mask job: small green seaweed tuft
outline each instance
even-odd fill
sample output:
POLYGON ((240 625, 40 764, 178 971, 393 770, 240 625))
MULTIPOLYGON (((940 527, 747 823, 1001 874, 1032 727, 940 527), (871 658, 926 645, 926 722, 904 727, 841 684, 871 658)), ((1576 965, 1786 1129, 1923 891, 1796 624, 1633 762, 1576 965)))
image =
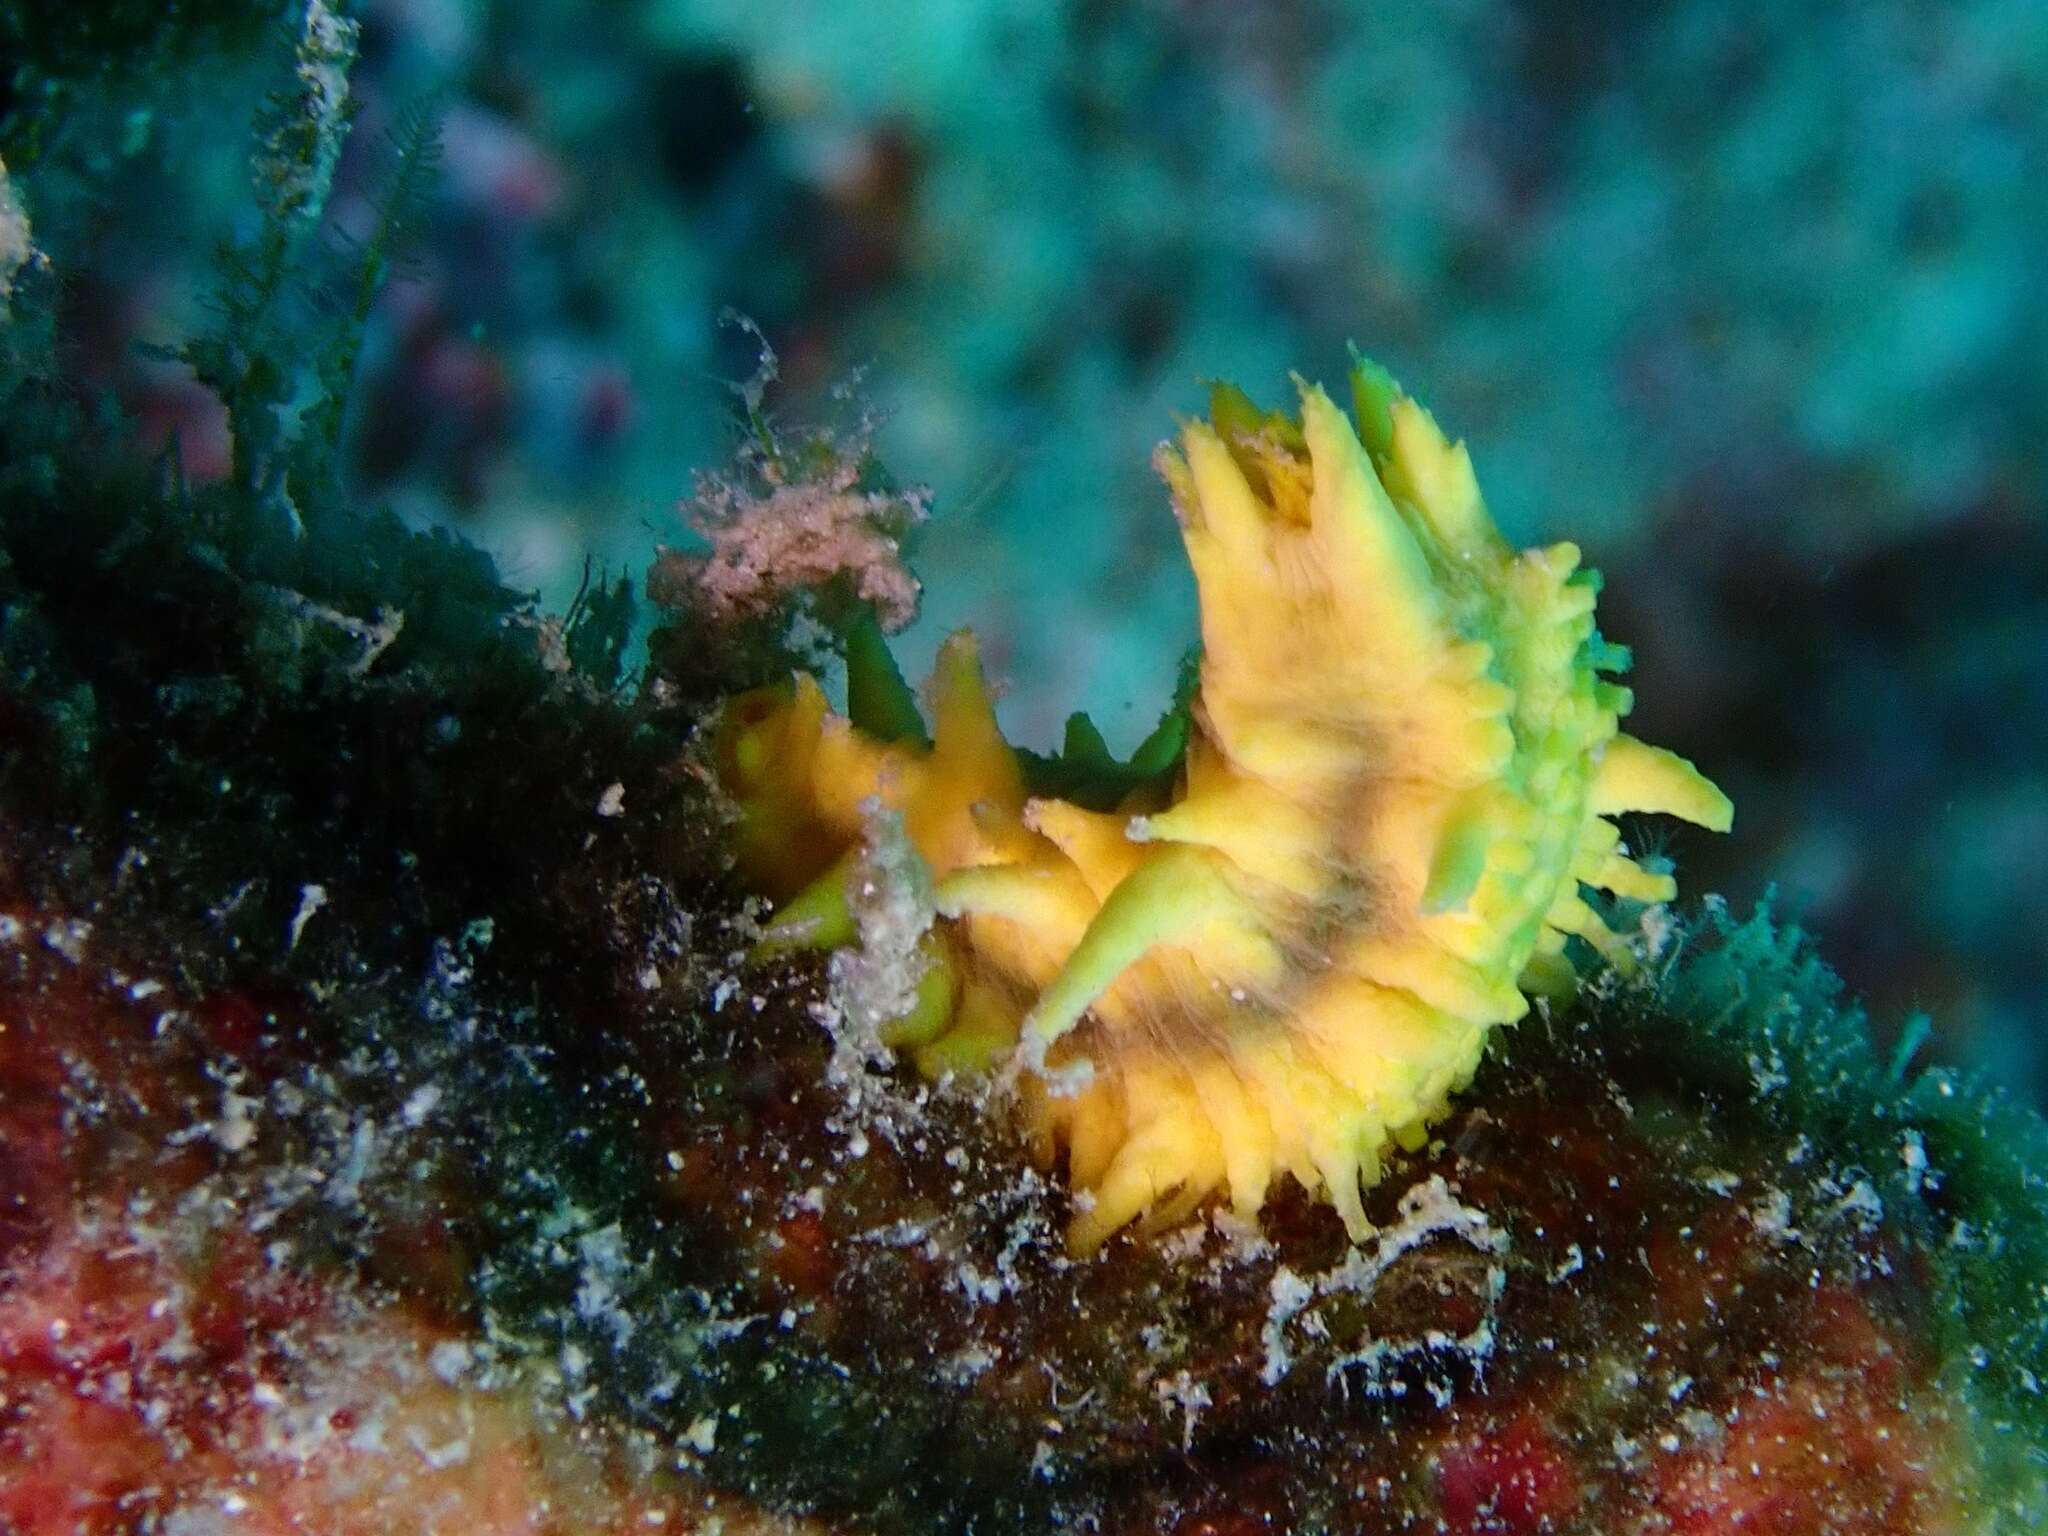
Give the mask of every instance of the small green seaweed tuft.
POLYGON ((315 259, 333 177, 353 115, 347 85, 359 29, 320 0, 309 0, 292 52, 289 81, 268 92, 256 116, 251 186, 259 221, 249 240, 224 240, 215 253, 214 325, 180 344, 151 349, 160 357, 184 363, 225 406, 232 443, 231 512, 246 525, 232 530, 239 539, 293 540, 304 533, 306 481, 327 482, 340 408, 331 391, 338 381, 344 391, 379 266, 374 253, 358 281, 359 300, 340 321, 315 259))
POLYGON ((847 675, 848 714, 855 726, 883 743, 907 742, 928 750, 931 742, 913 688, 908 684, 888 648, 882 627, 872 610, 863 609, 848 627, 845 636, 847 675))
POLYGON ((1156 725, 1127 760, 1117 761, 1092 719, 1080 711, 1069 717, 1061 750, 1049 755, 1023 750, 1017 752, 1032 794, 1065 799, 1090 810, 1110 811, 1134 796, 1165 799, 1185 757, 1192 727, 1192 703, 1199 681, 1200 647, 1191 647, 1182 657, 1172 700, 1156 725))
POLYGON ((375 221, 370 236, 356 248, 352 269, 339 273, 315 298, 328 318, 309 369, 316 391, 302 418, 294 467, 299 477, 330 493, 335 489, 336 456, 343 443, 346 411, 372 309, 389 275, 422 230, 441 171, 439 103, 425 98, 409 105, 384 136, 390 168, 375 199, 375 221))
POLYGON ((633 636, 636 609, 633 594, 632 577, 607 578, 601 571, 593 582, 592 563, 587 557, 578 590, 561 621, 564 658, 574 671, 601 691, 617 690, 626 678, 626 655, 633 636))

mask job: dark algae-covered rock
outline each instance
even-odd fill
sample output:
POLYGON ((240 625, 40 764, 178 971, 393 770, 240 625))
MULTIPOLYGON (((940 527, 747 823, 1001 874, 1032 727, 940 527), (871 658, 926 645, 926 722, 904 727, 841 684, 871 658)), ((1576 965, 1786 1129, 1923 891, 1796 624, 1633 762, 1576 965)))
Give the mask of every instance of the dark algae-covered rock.
MULTIPOLYGON (((54 322, 60 273, 2 182, 0 518, 0 1533, 583 1532, 1617 1533, 2020 1533, 2048 1522, 2041 1383, 2048 1374, 2048 1132, 1994 1089, 1916 1063, 1913 1031, 1886 1060, 1794 926, 1676 897, 1664 863, 1626 850, 1612 818, 1643 810, 1725 827, 1727 804, 1688 764, 1617 733, 1627 655, 1592 628, 1594 583, 1567 545, 1517 556, 1492 531, 1463 452, 1373 365, 1357 362, 1351 417, 1305 385, 1299 419, 1222 388, 1163 465, 1204 582, 1205 640, 1160 728, 1124 762, 1077 716, 1061 754, 1014 753, 1000 738, 970 640, 949 645, 930 701, 905 686, 882 635, 917 598, 899 546, 925 505, 884 478, 864 433, 791 435, 746 384, 741 467, 699 483, 710 556, 662 552, 649 585, 661 618, 639 665, 631 581, 594 579, 567 615, 547 615, 464 542, 357 503, 334 462, 365 314, 433 159, 424 117, 392 142, 394 187, 361 248, 308 254, 339 140, 354 24, 316 3, 291 36, 290 80, 259 121, 257 201, 219 329, 171 349, 226 409, 235 451, 202 482, 67 373, 54 322)), ((132 27, 127 48, 193 46, 132 27)))
POLYGON ((848 954, 764 942, 774 919, 734 878, 697 699, 606 692, 459 546, 371 520, 310 530, 290 587, 145 487, 67 502, 65 486, 6 521, 4 1148, 0 1517, 21 1529, 632 1529, 1925 1532, 2031 1529, 2039 1510, 2040 1124, 1981 1088, 1872 1057, 1862 1023, 1791 929, 1706 907, 1638 917, 1628 973, 1604 969, 1496 1035, 1468 1086, 1363 1196, 1363 1232, 1289 1181, 1248 1221, 1215 1204, 1073 1254, 1074 1197, 976 1080, 889 1066, 847 1012, 862 979, 848 954), (394 639, 374 655, 349 621, 383 610, 394 639))
MULTIPOLYGON (((429 1529, 429 1507, 468 1529, 629 1529, 657 1514, 687 1530, 783 1517, 861 1530, 1920 1531, 2029 1528, 2035 1302, 2021 1113, 1927 1079, 1909 1095, 1873 1064, 1814 962, 1766 921, 1701 916, 1629 981, 1597 985, 1505 1032, 1449 1115, 1366 1196, 1367 1238, 1291 1187, 1248 1226, 1223 1213, 1069 1258, 1065 1187, 972 1098, 845 1059, 820 959, 743 960, 757 925, 716 871, 702 790, 536 668, 526 705, 567 757, 613 763, 622 777, 529 792, 526 823, 483 848, 424 745, 413 776, 365 787, 350 764, 402 723, 405 682, 356 680, 318 717, 288 712, 253 672, 233 680, 240 743, 213 764, 267 810, 257 839, 235 818, 196 814, 177 719, 102 707, 94 750, 155 734, 120 815, 11 804, 7 836, 5 1516, 25 1530, 124 1529, 229 1507, 252 1528, 429 1529), (272 753, 264 733, 284 727, 302 750, 272 753)), ((62 739, 23 689, 9 782, 34 782, 62 739)), ((441 705, 486 730, 488 703, 436 686, 441 705)), ((56 628, 47 655, 76 654, 86 631, 56 628)), ((498 766, 494 801, 523 776, 516 758, 498 766)))

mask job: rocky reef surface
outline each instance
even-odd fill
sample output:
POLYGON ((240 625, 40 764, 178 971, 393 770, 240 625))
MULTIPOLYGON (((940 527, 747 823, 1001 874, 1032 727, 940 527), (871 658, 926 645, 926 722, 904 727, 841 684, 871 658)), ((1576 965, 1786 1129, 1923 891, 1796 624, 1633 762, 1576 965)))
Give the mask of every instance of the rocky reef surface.
POLYGON ((2039 1514, 2039 1123, 1952 1077, 1880 1063, 1822 967, 1767 916, 1652 913, 1637 976, 1602 975, 1503 1034, 1455 1112, 1367 1198, 1374 1235, 1354 1245, 1331 1210, 1283 1192, 1253 1228, 1219 1213, 1070 1259, 1065 1190, 981 1101, 849 1055, 824 959, 747 960, 763 913, 733 885, 698 726, 710 692, 608 688, 587 607, 565 626, 536 618, 461 546, 374 518, 329 513, 283 558, 143 483, 84 485, 52 458, 53 496, 7 519, 0 862, 0 1522, 18 1531, 519 1530, 1935 1532, 2030 1529, 2039 1514))
MULTIPOLYGON (((270 72, 245 207, 216 262, 214 305, 147 355, 212 426, 109 391, 80 348, 79 263, 104 202, 55 198, 71 172, 149 208, 123 157, 65 154, 115 121, 78 107, 83 79, 120 100, 126 55, 87 32, 9 150, 42 156, 31 197, 0 176, 0 1532, 860 1531, 1819 1533, 2033 1531, 2044 1518, 2048 1138, 2036 1117, 1983 1086, 1916 1065, 1917 1029, 1885 1058, 1794 930, 1712 904, 1644 916, 1627 978, 1589 962, 1576 993, 1499 1033, 1453 1111, 1369 1193, 1363 1238, 1283 1182, 1252 1225, 1213 1210, 1072 1256, 1067 1185, 977 1093, 923 1083, 851 1039, 828 957, 755 958, 767 910, 736 879, 707 727, 720 700, 787 674, 793 635, 780 605, 735 621, 666 581, 644 671, 633 643, 634 581, 597 579, 551 615, 460 540, 363 505, 341 453, 374 301, 419 223, 435 137, 425 115, 399 120, 385 150, 338 172, 353 23, 314 3, 270 72), (353 187, 346 242, 324 222, 334 186, 353 187)), ((856 644, 840 591, 806 598, 812 658, 856 644)), ((922 516, 862 467, 838 491, 922 516)), ((738 395, 757 444, 767 425, 753 384, 738 395)), ((112 8, 154 38, 153 8, 112 8)))

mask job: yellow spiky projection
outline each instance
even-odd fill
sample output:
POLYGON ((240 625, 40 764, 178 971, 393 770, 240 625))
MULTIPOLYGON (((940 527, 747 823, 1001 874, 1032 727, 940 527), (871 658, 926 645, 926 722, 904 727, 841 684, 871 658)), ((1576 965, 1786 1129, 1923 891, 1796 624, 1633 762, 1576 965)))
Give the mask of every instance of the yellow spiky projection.
MULTIPOLYGON (((1202 659, 1177 772, 1148 784, 1129 774, 1113 810, 1028 792, 1025 766, 999 734, 970 635, 954 636, 939 656, 930 745, 907 697, 868 703, 871 731, 830 713, 814 681, 734 702, 721 732, 720 771, 741 807, 741 867, 782 905, 770 944, 852 942, 846 895, 866 803, 893 807, 933 876, 943 929, 927 937, 927 982, 888 1038, 929 1074, 1018 1067, 1019 1105, 1046 1159, 1064 1155, 1078 1210, 1069 1242, 1086 1251, 1134 1219, 1172 1223, 1217 1191, 1249 1219, 1282 1174, 1329 1201, 1356 1235, 1367 1230, 1360 1197, 1390 1143, 1413 1146, 1475 1069, 1487 1032, 1525 1012, 1528 992, 1570 987, 1569 935, 1624 965, 1628 948, 1586 896, 1591 889, 1650 904, 1673 896, 1672 882, 1629 858, 1612 817, 1626 811, 1662 812, 1725 831, 1728 800, 1685 761, 1617 732, 1630 695, 1604 676, 1627 661, 1594 630, 1595 579, 1570 543, 1516 554, 1487 514, 1466 453, 1378 367, 1359 360, 1352 375, 1356 427, 1319 387, 1300 384, 1300 416, 1264 412, 1229 387, 1158 456, 1200 592, 1202 659)), ((855 656, 856 688, 878 686, 855 656)))

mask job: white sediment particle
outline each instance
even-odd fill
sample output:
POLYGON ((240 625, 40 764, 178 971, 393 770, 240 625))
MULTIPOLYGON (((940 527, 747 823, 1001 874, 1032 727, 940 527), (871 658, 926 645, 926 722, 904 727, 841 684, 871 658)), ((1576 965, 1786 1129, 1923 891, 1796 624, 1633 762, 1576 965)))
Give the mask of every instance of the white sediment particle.
POLYGON ((1563 1259, 1552 1270, 1549 1278, 1552 1284, 1560 1283, 1581 1272, 1585 1266, 1583 1251, 1580 1245, 1575 1242, 1568 1246, 1563 1259))
MULTIPOLYGON (((753 1326, 769 1321, 766 1313, 711 1318, 700 1325, 701 1337, 712 1343, 720 1343, 740 1336, 753 1326)), ((736 1407, 732 1412, 736 1417, 738 1411, 736 1407)))
POLYGON ((1680 1412, 1677 1417, 1678 1426, 1695 1442, 1711 1446, 1725 1438, 1725 1426, 1718 1417, 1701 1409, 1691 1408, 1680 1412))
POLYGON ((444 1340, 437 1343, 429 1354, 428 1365, 435 1375, 446 1384, 455 1385, 468 1371, 472 1361, 472 1351, 466 1343, 456 1340, 444 1340))
POLYGON ((440 1102, 442 1091, 438 1086, 429 1084, 415 1089, 407 1098, 400 1111, 401 1122, 408 1128, 417 1128, 426 1122, 440 1102))
POLYGON ((927 1242, 930 1237, 930 1228, 926 1222, 906 1218, 862 1234, 861 1240, 891 1249, 904 1249, 916 1247, 927 1242))
POLYGON ((404 628, 405 616, 402 611, 380 605, 369 620, 358 618, 287 589, 271 589, 281 605, 304 621, 328 625, 353 639, 361 649, 345 670, 347 677, 358 678, 366 676, 385 652, 396 642, 404 628))
POLYGON ((260 1099, 236 1092, 231 1086, 223 1089, 219 1115, 210 1128, 212 1138, 225 1152, 238 1153, 248 1148, 257 1136, 257 1125, 249 1112, 260 1104, 260 1099))
POLYGON ((850 901, 859 942, 832 955, 828 995, 839 1016, 834 1067, 842 1073, 863 1073, 870 1064, 888 1065, 893 1056, 881 1039, 881 1029, 911 1010, 928 965, 919 945, 935 919, 930 872, 907 835, 901 813, 886 809, 872 796, 861 805, 867 833, 851 879, 850 901))
POLYGON ((604 790, 596 806, 596 813, 599 817, 608 819, 621 817, 624 813, 624 787, 622 783, 614 781, 604 790))
POLYGON ((74 918, 50 921, 44 928, 42 938, 45 947, 75 966, 82 963, 85 946, 92 932, 92 925, 84 920, 74 918))
POLYGON ((287 952, 295 951, 311 918, 328 903, 329 896, 325 886, 317 883, 307 883, 300 886, 298 906, 290 922, 288 933, 287 952))
POLYGON ((1857 1181, 1842 1195, 1833 1208, 1833 1214, 1854 1220, 1863 1231, 1874 1230, 1883 1220, 1885 1212, 1882 1200, 1869 1180, 1863 1179, 1857 1181))
POLYGON ((1172 1377, 1156 1383, 1155 1392, 1163 1402, 1178 1407, 1183 1415, 1182 1449, 1184 1454, 1191 1452, 1193 1435, 1201 1412, 1213 1404, 1213 1397, 1207 1385, 1196 1379, 1190 1371, 1182 1370, 1172 1377))
POLYGON ((951 1277, 954 1284, 971 1304, 992 1304, 1001 1300, 1007 1288, 1002 1278, 985 1274, 972 1264, 962 1261, 954 1266, 951 1277))
POLYGON ((1653 962, 1662 957, 1675 931, 1675 927, 1668 908, 1663 905, 1654 905, 1644 909, 1638 922, 1644 956, 1653 962))
POLYGON ((1018 1076, 1027 1072, 1039 1078, 1047 1094, 1054 1098, 1076 1097, 1085 1092, 1094 1081, 1095 1071, 1091 1058, 1078 1055, 1056 1067, 1046 1059, 1053 1039, 1033 1025, 1027 1014, 1023 1038, 998 1080, 1006 1091, 1014 1089, 1018 1076))
POLYGON ((1798 1242, 1804 1235, 1791 1223, 1792 1203, 1789 1193, 1781 1189, 1772 1189, 1748 1209, 1747 1214, 1760 1235, 1785 1243, 1798 1242))
POLYGON ((622 1228, 615 1222, 603 1228, 584 1232, 578 1237, 579 1281, 574 1304, 579 1318, 607 1329, 617 1347, 624 1348, 635 1333, 635 1322, 620 1304, 620 1286, 634 1275, 634 1268, 626 1252, 622 1228))
POLYGON ((1784 1059, 1773 1046, 1767 1053, 1749 1053, 1748 1060, 1753 1084, 1759 1097, 1768 1097, 1789 1084, 1790 1078, 1785 1068, 1784 1059))
POLYGON ((1274 1251, 1274 1245, 1265 1235, 1257 1222, 1239 1217, 1228 1206, 1217 1206, 1211 1214, 1211 1225, 1227 1245, 1226 1258, 1238 1264, 1249 1264, 1268 1256, 1274 1251))
POLYGON ((1269 1284, 1269 1306, 1262 1336, 1265 1349, 1265 1360, 1261 1373, 1262 1379, 1268 1386, 1277 1383, 1291 1367, 1292 1361, 1286 1342, 1286 1325, 1316 1297, 1316 1285, 1284 1265, 1277 1269, 1269 1284))
POLYGON ((588 1353, 571 1340, 562 1346, 559 1355, 559 1365, 563 1378, 568 1381, 579 1381, 587 1371, 589 1363, 588 1353))
POLYGON ((376 1128, 367 1118, 355 1122, 350 1133, 347 1153, 341 1167, 327 1183, 326 1198, 332 1204, 346 1206, 360 1201, 362 1184, 377 1159, 378 1151, 376 1128))
MULTIPOLYGON (((1454 1235, 1484 1253, 1501 1253, 1509 1240, 1483 1212, 1458 1201, 1441 1175, 1434 1175, 1406 1191, 1400 1199, 1398 1221, 1374 1235, 1371 1248, 1351 1247, 1342 1262, 1320 1275, 1305 1278, 1284 1265, 1275 1272, 1269 1286, 1270 1302, 1261 1337, 1266 1351, 1260 1379, 1269 1387, 1282 1379, 1293 1364, 1286 1333, 1291 1324, 1314 1336, 1322 1333, 1321 1318, 1305 1312, 1316 1299, 1343 1292, 1368 1298, 1380 1279, 1400 1257, 1436 1234, 1454 1235)), ((1494 1340, 1490 1323, 1484 1322, 1463 1338, 1432 1332, 1422 1338, 1423 1347, 1457 1349, 1478 1358, 1490 1352, 1494 1340)), ((1374 1365, 1394 1353, 1395 1347, 1382 1340, 1334 1364, 1333 1373, 1346 1364, 1374 1365)), ((1496 1267, 1488 1269, 1488 1304, 1497 1298, 1506 1276, 1496 1267)))
POLYGON ((1909 1193, 1917 1194, 1934 1182, 1929 1173, 1929 1165, 1923 1138, 1917 1130, 1907 1129, 1901 1136, 1900 1156, 1904 1169, 1904 1178, 1909 1193))
POLYGON ((953 1385, 960 1386, 970 1383, 996 1364, 1000 1357, 999 1351, 983 1343, 977 1342, 963 1347, 941 1363, 939 1370, 942 1379, 953 1385))
POLYGON ((886 1028, 913 1008, 930 962, 923 941, 936 916, 930 871, 906 835, 901 816, 871 797, 861 805, 867 833, 849 879, 848 897, 858 936, 856 944, 835 951, 829 960, 826 997, 812 1004, 809 1011, 833 1042, 825 1077, 841 1104, 827 1119, 828 1129, 846 1139, 840 1158, 860 1159, 868 1154, 872 1132, 899 1146, 925 1129, 928 1088, 907 1088, 888 1072, 896 1058, 881 1036, 886 1028))
POLYGON ((467 1434, 438 1445, 432 1444, 426 1435, 416 1428, 409 1428, 406 1435, 408 1443, 428 1468, 435 1472, 467 1462, 471 1453, 471 1440, 467 1434))

